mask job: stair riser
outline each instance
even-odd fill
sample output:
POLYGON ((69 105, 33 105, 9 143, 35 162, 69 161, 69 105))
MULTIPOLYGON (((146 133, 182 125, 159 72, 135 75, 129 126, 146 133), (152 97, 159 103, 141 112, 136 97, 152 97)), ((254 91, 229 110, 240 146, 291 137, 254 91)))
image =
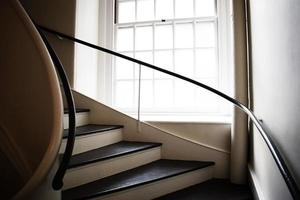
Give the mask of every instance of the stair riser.
POLYGON ((157 147, 155 148, 146 150, 111 159, 104 161, 102 161, 95 163, 71 169, 68 170, 65 176, 64 181, 64 189, 66 189, 90 182, 109 176, 131 169, 152 162, 161 158, 161 147, 157 147))
POLYGON ((159 181, 154 182, 149 184, 140 186, 130 189, 123 191, 96 198, 93 198, 93 200, 120 200, 131 199, 148 200, 159 197, 172 192, 194 185, 208 180, 213 177, 213 166, 197 170, 187 173, 166 179, 159 181))
MULTIPOLYGON (((117 129, 115 130, 107 131, 98 133, 94 133, 89 135, 76 137, 75 145, 74 146, 73 155, 80 153, 98 148, 115 143, 120 142, 122 139, 122 129, 117 129)), ((60 151, 60 153, 63 153, 65 149, 66 143, 66 139, 64 139, 61 146, 60 151)))
MULTIPOLYGON (((87 112, 84 112, 80 113, 76 113, 76 126, 80 126, 87 125, 89 122, 89 113, 87 112)), ((69 120, 68 114, 64 114, 64 129, 68 129, 69 127, 68 118, 69 120)))

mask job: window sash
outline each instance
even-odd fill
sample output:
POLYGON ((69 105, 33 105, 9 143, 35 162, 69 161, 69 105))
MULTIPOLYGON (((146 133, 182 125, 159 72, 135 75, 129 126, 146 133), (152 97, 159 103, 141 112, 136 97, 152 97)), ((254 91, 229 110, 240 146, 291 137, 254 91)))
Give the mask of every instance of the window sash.
MULTIPOLYGON (((217 88, 219 88, 219 79, 220 73, 219 66, 219 44, 218 21, 217 8, 215 8, 215 16, 200 17, 182 18, 173 18, 161 20, 156 19, 155 13, 154 16, 155 20, 143 21, 136 21, 137 17, 135 13, 135 22, 117 23, 115 25, 115 38, 117 38, 117 30, 124 28, 133 28, 133 43, 135 43, 136 34, 136 29, 142 27, 152 27, 153 38, 153 42, 152 49, 146 50, 139 50, 135 49, 136 44, 133 44, 133 50, 118 51, 119 53, 126 54, 131 53, 135 58, 138 53, 148 52, 152 54, 152 62, 149 63, 155 63, 155 53, 159 52, 168 51, 172 51, 173 55, 173 69, 174 67, 175 52, 181 50, 193 50, 193 67, 195 72, 196 52, 197 50, 206 49, 214 49, 216 58, 217 73, 213 76, 199 77, 192 77, 198 79, 203 78, 207 78, 216 79, 217 88), (215 46, 211 47, 196 47, 195 38, 196 24, 200 24, 202 23, 213 23, 215 31, 214 30, 215 46), (175 27, 179 24, 187 24, 191 22, 193 29, 193 46, 188 48, 179 48, 175 47, 174 41, 175 27), (163 26, 166 25, 171 25, 173 34, 173 48, 159 49, 155 49, 155 28, 158 26, 163 26)), ((200 109, 196 110, 188 107, 183 109, 175 106, 167 109, 154 107, 151 109, 147 108, 143 108, 142 111, 148 113, 170 113, 170 109, 172 109, 172 113, 196 113, 198 112, 202 114, 206 112, 200 109)), ((133 79, 120 79, 116 78, 116 73, 113 74, 113 95, 114 103, 115 105, 116 89, 115 87, 118 81, 132 81, 134 93, 133 107, 122 108, 124 111, 131 112, 135 109, 136 102, 134 102, 137 91, 135 87, 138 81, 136 74, 136 70, 133 70, 133 79)), ((160 80, 172 80, 173 84, 173 89, 174 91, 175 82, 174 78, 161 78, 155 77, 153 72, 153 78, 145 78, 141 80, 145 81, 148 80, 153 82, 160 80)), ((206 113, 207 114, 217 113, 221 110, 217 109, 206 113)), ((131 0, 118 0, 122 2, 129 1, 131 0)), ((172 96, 174 102, 174 93, 172 96)), ((195 14, 195 7, 194 9, 194 16, 195 14)), ((154 86, 152 90, 155 90, 154 86)), ((218 5, 215 3, 216 7, 218 5)), ((176 14, 174 10, 174 15, 176 14)), ((134 0, 136 4, 136 0, 134 0)), ((116 50, 116 42, 115 45, 116 50)), ((115 67, 115 63, 113 66, 115 67)), ((190 86, 193 87, 197 86, 190 86)))

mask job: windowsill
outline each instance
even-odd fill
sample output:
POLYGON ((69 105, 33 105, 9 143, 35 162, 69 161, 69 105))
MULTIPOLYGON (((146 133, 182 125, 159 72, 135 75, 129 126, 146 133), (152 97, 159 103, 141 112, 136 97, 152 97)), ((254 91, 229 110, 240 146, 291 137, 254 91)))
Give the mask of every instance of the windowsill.
MULTIPOLYGON (((189 115, 150 115, 144 115, 140 116, 141 121, 152 122, 158 122, 177 123, 210 123, 227 124, 231 124, 232 122, 232 116, 227 115, 225 116, 207 116, 201 115, 203 116, 189 115)), ((138 117, 135 115, 130 115, 132 116, 136 118, 138 117)))

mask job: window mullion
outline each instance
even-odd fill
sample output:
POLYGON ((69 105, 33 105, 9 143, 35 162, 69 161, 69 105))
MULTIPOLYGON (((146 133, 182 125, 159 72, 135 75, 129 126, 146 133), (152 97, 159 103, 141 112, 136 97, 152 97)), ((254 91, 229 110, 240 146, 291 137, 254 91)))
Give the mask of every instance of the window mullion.
POLYGON ((154 0, 154 19, 156 19, 156 13, 157 15, 156 11, 157 9, 156 8, 157 4, 157 0, 154 0))
MULTIPOLYGON (((136 75, 135 73, 136 69, 135 71, 136 66, 134 62, 132 62, 133 69, 133 104, 132 106, 134 107, 136 99, 135 100, 136 90, 135 86, 136 82, 136 75)), ((136 58, 136 26, 134 23, 133 30, 133 57, 136 58)), ((127 62, 131 62, 132 61, 129 61, 127 62)), ((138 0, 134 0, 136 1, 138 0)))
MULTIPOLYGON (((173 38, 173 43, 172 56, 173 72, 175 72, 175 35, 176 37, 175 28, 175 22, 174 19, 172 24, 173 38)), ((173 106, 175 103, 175 78, 173 77, 172 79, 171 77, 173 89, 173 98, 172 96, 173 102, 173 106)), ((175 0, 174 1, 174 15, 175 13, 175 0)))
MULTIPOLYGON (((153 21, 152 28, 153 26, 152 31, 153 31, 152 34, 153 41, 151 42, 153 42, 152 47, 152 64, 155 65, 155 33, 156 25, 153 21)), ((155 79, 155 73, 153 69, 152 70, 152 89, 153 87, 152 92, 152 108, 154 104, 154 103, 155 95, 154 97, 155 93, 154 91, 155 83, 154 85, 155 79)))
MULTIPOLYGON (((193 24, 193 77, 196 81, 196 66, 197 68, 196 63, 196 22, 194 19, 193 24)), ((197 103, 196 100, 196 87, 193 86, 193 93, 194 105, 195 107, 197 103)), ((194 5, 194 15, 195 13, 195 4, 194 5)), ((194 0, 194 4, 195 2, 195 0, 194 0)))
POLYGON ((135 23, 137 20, 137 0, 135 0, 135 23))

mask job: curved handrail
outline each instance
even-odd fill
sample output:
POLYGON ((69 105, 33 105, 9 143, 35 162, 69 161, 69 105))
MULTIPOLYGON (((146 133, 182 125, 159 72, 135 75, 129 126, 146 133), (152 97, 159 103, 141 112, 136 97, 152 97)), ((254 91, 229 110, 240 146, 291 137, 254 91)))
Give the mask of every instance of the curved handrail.
POLYGON ((43 30, 52 34, 54 34, 60 37, 65 38, 71 41, 76 42, 95 49, 117 56, 136 63, 150 68, 172 76, 173 76, 191 83, 207 90, 225 99, 233 104, 241 110, 248 115, 257 128, 268 147, 282 175, 288 187, 290 192, 294 199, 300 199, 300 192, 295 180, 294 179, 285 162, 274 142, 264 129, 259 121, 252 111, 243 104, 237 100, 213 88, 202 83, 176 73, 163 69, 151 64, 142 61, 134 58, 129 57, 111 50, 98 46, 65 34, 50 29, 42 26, 38 26, 43 30))
POLYGON ((72 154, 74 146, 75 140, 76 121, 75 114, 75 107, 74 100, 69 82, 67 77, 63 66, 60 60, 51 46, 43 32, 42 32, 40 27, 35 24, 35 25, 43 40, 46 46, 53 61, 60 78, 65 94, 67 102, 69 114, 69 128, 66 147, 63 155, 62 160, 55 174, 53 179, 52 184, 53 189, 58 190, 62 188, 63 186, 63 179, 69 164, 72 154))

